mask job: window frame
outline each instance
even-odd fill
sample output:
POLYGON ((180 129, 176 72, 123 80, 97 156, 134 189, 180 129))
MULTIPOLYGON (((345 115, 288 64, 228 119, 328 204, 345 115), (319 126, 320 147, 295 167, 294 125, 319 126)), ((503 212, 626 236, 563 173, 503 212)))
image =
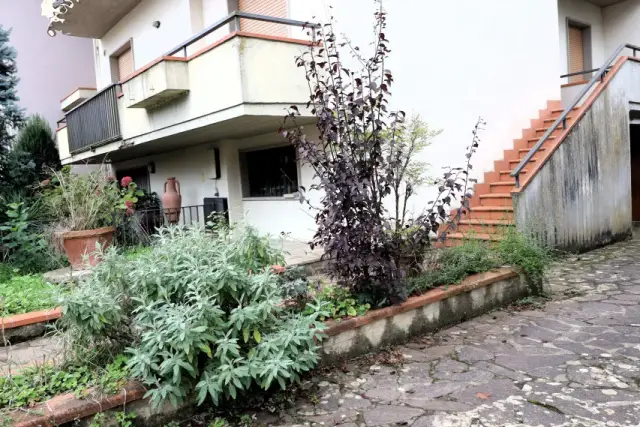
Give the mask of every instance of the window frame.
POLYGON ((132 58, 132 63, 133 69, 132 74, 134 74, 136 70, 135 52, 134 47, 133 39, 131 38, 128 40, 115 50, 109 55, 109 59, 111 78, 112 83, 119 83, 125 78, 130 76, 120 76, 118 63, 118 59, 122 54, 128 50, 132 51, 131 52, 132 58))
MULTIPOLYGON (((568 17, 566 19, 565 31, 566 55, 566 65, 567 73, 571 73, 570 68, 570 57, 569 32, 571 27, 576 28, 581 30, 582 34, 583 62, 583 70, 588 70, 593 68, 592 36, 592 26, 585 22, 568 17)), ((591 78, 593 73, 583 73, 585 74, 569 77, 568 79, 569 83, 575 83, 580 81, 576 80, 581 78, 581 81, 587 81, 591 78)))
POLYGON ((261 200, 270 201, 297 201, 299 198, 299 189, 292 193, 286 193, 280 196, 250 196, 250 190, 249 174, 246 154, 251 153, 289 147, 291 148, 294 156, 296 174, 297 188, 301 186, 301 166, 298 154, 295 149, 291 144, 283 143, 272 144, 246 148, 238 150, 241 190, 242 200, 247 201, 257 201, 261 200))

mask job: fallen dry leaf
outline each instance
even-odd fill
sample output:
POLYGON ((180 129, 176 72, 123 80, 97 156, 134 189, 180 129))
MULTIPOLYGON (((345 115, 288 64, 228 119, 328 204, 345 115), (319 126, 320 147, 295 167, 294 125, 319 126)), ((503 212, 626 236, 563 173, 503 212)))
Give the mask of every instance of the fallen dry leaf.
POLYGON ((479 399, 484 400, 490 399, 489 398, 491 395, 491 393, 489 393, 478 392, 474 395, 479 399))

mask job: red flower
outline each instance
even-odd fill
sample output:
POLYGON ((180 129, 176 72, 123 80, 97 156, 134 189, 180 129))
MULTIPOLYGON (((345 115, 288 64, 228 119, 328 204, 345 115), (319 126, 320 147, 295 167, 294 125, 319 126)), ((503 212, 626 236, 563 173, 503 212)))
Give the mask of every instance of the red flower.
POLYGON ((125 211, 125 215, 127 216, 131 216, 133 214, 134 210, 131 208, 127 208, 125 211))
POLYGON ((132 209, 134 207, 134 203, 132 201, 128 200, 124 202, 124 205, 127 207, 125 208, 132 209))
POLYGON ((128 187, 133 181, 131 177, 127 176, 126 176, 121 179, 121 186, 124 187, 128 187))

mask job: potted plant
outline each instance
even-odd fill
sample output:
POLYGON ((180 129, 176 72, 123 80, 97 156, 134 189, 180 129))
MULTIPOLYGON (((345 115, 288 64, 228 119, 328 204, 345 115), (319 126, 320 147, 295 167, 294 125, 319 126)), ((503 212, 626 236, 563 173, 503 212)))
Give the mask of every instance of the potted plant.
POLYGON ((107 175, 103 169, 84 175, 73 174, 66 168, 61 171, 55 172, 45 191, 45 199, 52 215, 59 219, 59 229, 64 251, 72 267, 81 268, 87 263, 92 266, 99 262, 98 252, 111 244, 115 230, 115 226, 126 216, 133 214, 137 199, 142 193, 130 177, 125 177, 119 182, 113 177, 107 175))

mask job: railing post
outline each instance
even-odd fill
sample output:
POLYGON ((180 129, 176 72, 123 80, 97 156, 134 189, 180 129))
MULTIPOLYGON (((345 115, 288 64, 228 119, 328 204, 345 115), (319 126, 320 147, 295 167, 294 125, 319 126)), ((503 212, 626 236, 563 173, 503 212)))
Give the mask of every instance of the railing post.
POLYGON ((563 130, 566 129, 566 119, 565 117, 562 121, 562 128, 563 130))
POLYGON ((518 172, 515 176, 515 188, 519 188, 520 185, 519 180, 519 174, 518 172))
POLYGON ((237 15, 235 16, 234 17, 234 25, 233 32, 239 32, 240 30, 240 19, 237 15))

